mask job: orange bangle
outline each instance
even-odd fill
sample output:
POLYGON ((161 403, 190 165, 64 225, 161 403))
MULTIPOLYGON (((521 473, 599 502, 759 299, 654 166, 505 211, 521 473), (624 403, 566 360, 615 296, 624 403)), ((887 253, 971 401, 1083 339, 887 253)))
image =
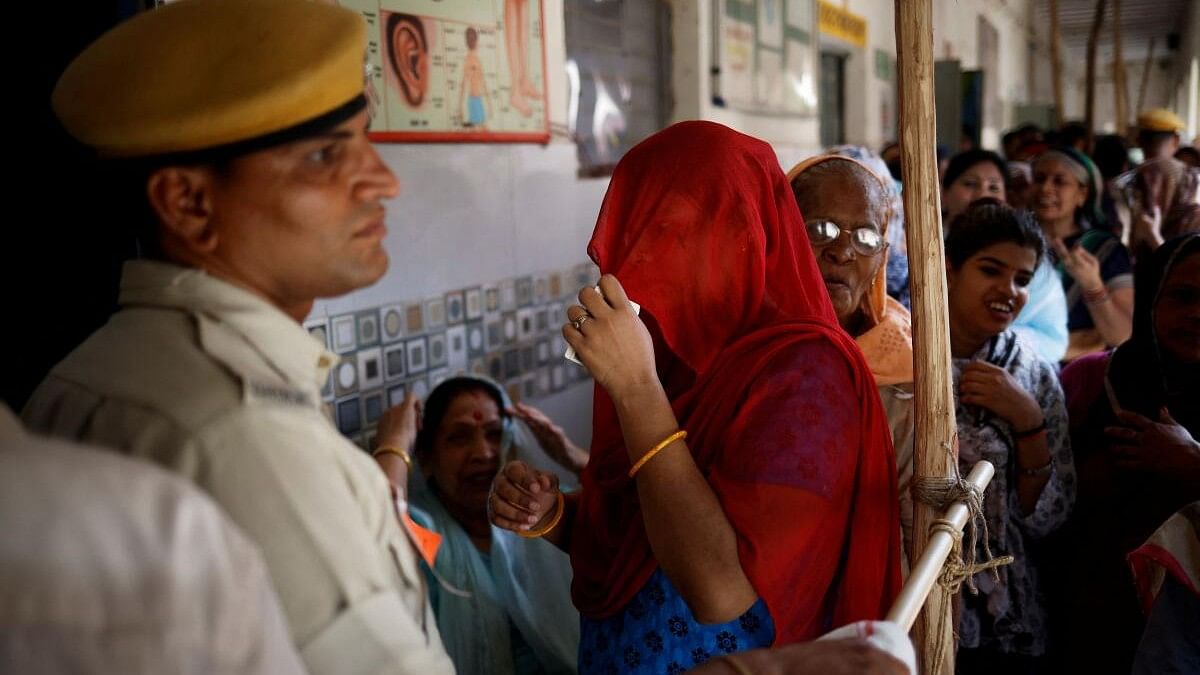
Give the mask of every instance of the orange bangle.
POLYGON ((526 531, 518 531, 517 534, 524 538, 540 538, 554 529, 560 521, 565 510, 565 499, 563 494, 560 489, 557 495, 557 506, 556 513, 549 523, 540 528, 526 531))
POLYGON ((628 473, 631 478, 651 459, 657 454, 677 440, 687 439, 687 432, 683 430, 679 430, 670 435, 662 441, 657 444, 642 456, 631 468, 628 473))

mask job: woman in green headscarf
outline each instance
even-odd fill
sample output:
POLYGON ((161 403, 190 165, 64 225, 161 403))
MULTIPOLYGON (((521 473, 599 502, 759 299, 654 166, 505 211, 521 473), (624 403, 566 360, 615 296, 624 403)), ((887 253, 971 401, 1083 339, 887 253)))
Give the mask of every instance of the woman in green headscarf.
POLYGON ((1069 361, 1084 354, 1116 346, 1128 339, 1132 331, 1133 295, 1132 261, 1125 246, 1105 228, 1105 219, 1100 206, 1101 178, 1099 171, 1087 156, 1071 148, 1060 148, 1042 153, 1033 163, 1033 193, 1030 205, 1052 247, 1067 299, 1070 343, 1064 360, 1069 361))

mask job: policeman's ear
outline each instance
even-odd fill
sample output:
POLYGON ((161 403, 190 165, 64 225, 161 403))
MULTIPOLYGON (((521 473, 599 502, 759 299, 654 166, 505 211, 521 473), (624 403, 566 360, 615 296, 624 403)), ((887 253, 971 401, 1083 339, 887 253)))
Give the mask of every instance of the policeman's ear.
POLYGON ((158 169, 151 173, 146 182, 147 199, 161 226, 163 243, 170 242, 194 254, 210 253, 216 248, 218 237, 212 221, 212 200, 214 173, 211 168, 200 166, 171 166, 158 169))

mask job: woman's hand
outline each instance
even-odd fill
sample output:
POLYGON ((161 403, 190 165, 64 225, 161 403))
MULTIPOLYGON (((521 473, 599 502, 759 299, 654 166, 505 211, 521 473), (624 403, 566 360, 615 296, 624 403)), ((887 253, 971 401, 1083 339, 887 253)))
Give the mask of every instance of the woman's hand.
POLYGON ((1099 261, 1080 244, 1069 250, 1061 238, 1055 238, 1052 244, 1065 270, 1085 292, 1098 292, 1106 288, 1101 277, 1099 261))
POLYGON ((1200 475, 1200 444, 1190 434, 1187 429, 1173 419, 1165 407, 1160 410, 1159 421, 1155 422, 1135 412, 1123 411, 1117 413, 1118 425, 1107 427, 1104 432, 1113 442, 1113 450, 1118 465, 1128 469, 1149 471, 1179 477, 1200 475))
POLYGON ((571 442, 561 427, 557 425, 538 409, 523 403, 517 403, 509 413, 525 423, 550 458, 572 472, 579 474, 586 465, 589 457, 589 453, 571 442))
POLYGON ((579 294, 580 305, 571 305, 567 311, 568 324, 563 327, 563 336, 595 379, 615 401, 626 394, 644 390, 646 387, 661 388, 656 371, 653 344, 648 331, 633 309, 622 287, 615 277, 606 274, 600 280, 599 285, 603 295, 592 287, 584 288, 579 294))
POLYGON ((959 384, 960 399, 964 404, 973 405, 986 409, 1009 423, 1018 433, 1036 428, 1043 423, 1043 414, 1036 400, 1022 388, 1009 372, 985 361, 974 361, 963 367, 959 384))
POLYGON ((1162 169, 1163 163, 1150 162, 1139 171, 1139 179, 1143 184, 1142 202, 1134 206, 1129 245, 1132 250, 1138 251, 1145 247, 1152 251, 1162 244, 1164 240, 1161 230, 1162 220, 1161 196, 1167 189, 1167 175, 1162 169))
POLYGON ((488 498, 488 511, 491 522, 498 527, 520 533, 534 528, 555 515, 559 491, 557 478, 554 474, 536 470, 520 460, 510 462, 502 468, 494 480, 491 492, 488 498))
MULTIPOLYGON (((386 410, 378 421, 376 441, 376 447, 392 447, 407 453, 412 453, 419 427, 420 413, 420 401, 409 392, 400 404, 386 410)), ((394 487, 403 491, 408 481, 408 466, 401 457, 393 453, 380 453, 373 456, 394 487)))
POLYGON ((420 411, 421 403, 413 394, 408 393, 400 404, 392 407, 384 411, 377 424, 377 445, 396 447, 410 452, 415 442, 419 427, 420 411))

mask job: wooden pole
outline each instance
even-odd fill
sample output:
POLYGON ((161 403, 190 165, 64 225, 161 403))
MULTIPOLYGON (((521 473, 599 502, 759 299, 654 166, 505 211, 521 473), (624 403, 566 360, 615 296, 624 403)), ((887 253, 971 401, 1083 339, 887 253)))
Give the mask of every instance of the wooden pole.
POLYGON ((1141 81, 1139 85, 1139 93, 1135 113, 1139 113, 1144 109, 1146 93, 1151 69, 1156 37, 1151 37, 1141 77, 1141 81))
MULTIPOLYGON (((895 0, 896 41, 898 56, 901 164, 905 182, 904 198, 910 275, 915 361, 915 477, 949 478, 958 452, 952 386, 944 253, 940 217, 940 196, 936 154, 931 0, 895 0)), ((939 586, 934 587, 916 625, 915 639, 923 672, 950 675, 955 671, 951 613, 951 596, 939 586), (938 664, 936 654, 943 655, 938 664)), ((914 545, 910 560, 918 562, 926 546, 931 523, 941 515, 929 506, 917 502, 915 509, 914 545)))
POLYGON ((1086 83, 1085 122, 1087 133, 1087 139, 1086 146, 1089 152, 1093 146, 1094 132, 1095 82, 1096 78, 1095 67, 1097 45, 1103 22, 1106 0, 1097 0, 1096 8, 1087 46, 1086 83))
POLYGON ((1126 112, 1126 116, 1123 120, 1125 127, 1118 130, 1119 134, 1123 136, 1127 135, 1129 130, 1132 126, 1131 120, 1136 118, 1137 111, 1131 108, 1131 102, 1128 89, 1128 72, 1122 55, 1122 61, 1120 65, 1121 83, 1121 93, 1123 104, 1123 108, 1126 112))
POLYGON ((1061 65, 1061 36, 1059 28, 1059 17, 1058 0, 1050 0, 1051 40, 1051 61, 1056 127, 1061 128, 1064 122, 1064 110, 1061 65))
POLYGON ((1116 134, 1124 136, 1127 130, 1128 117, 1126 88, 1124 74, 1123 53, 1121 39, 1121 0, 1113 0, 1112 33, 1113 37, 1112 72, 1114 100, 1114 109, 1116 134))

